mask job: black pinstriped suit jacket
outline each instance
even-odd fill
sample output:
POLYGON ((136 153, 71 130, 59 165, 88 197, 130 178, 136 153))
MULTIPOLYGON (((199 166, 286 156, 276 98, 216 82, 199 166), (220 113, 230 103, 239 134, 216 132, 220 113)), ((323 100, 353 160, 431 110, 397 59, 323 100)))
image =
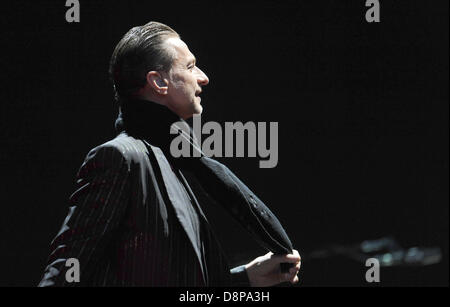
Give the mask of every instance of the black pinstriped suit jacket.
POLYGON ((165 107, 146 101, 135 100, 122 107, 123 118, 119 120, 119 130, 123 131, 114 139, 91 150, 88 154, 77 175, 77 189, 70 197, 71 206, 61 229, 51 244, 52 251, 40 286, 80 285, 85 286, 213 286, 246 285, 245 271, 232 274, 218 242, 185 176, 190 172, 212 199, 224 207, 263 246, 276 253, 288 253, 292 251, 291 242, 275 216, 226 166, 210 158, 174 159, 167 150, 170 143, 169 126, 179 119, 165 107), (77 258, 80 264, 80 283, 67 283, 65 275, 67 269, 65 265, 68 258, 77 258), (198 224, 192 221, 192 216, 198 216, 198 224))

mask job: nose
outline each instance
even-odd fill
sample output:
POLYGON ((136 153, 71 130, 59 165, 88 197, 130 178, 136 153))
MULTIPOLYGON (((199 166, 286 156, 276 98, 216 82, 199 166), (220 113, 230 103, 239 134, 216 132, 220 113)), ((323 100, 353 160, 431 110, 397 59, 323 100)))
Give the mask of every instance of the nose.
POLYGON ((199 85, 204 86, 208 84, 209 83, 209 79, 205 73, 199 68, 197 66, 198 75, 197 80, 199 85))

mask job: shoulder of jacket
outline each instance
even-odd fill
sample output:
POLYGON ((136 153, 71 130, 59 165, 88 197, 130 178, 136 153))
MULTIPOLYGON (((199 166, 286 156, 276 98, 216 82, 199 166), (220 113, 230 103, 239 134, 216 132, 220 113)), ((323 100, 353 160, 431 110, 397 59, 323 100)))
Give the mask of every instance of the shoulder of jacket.
POLYGON ((118 135, 113 139, 102 144, 92 149, 91 152, 98 153, 102 152, 111 154, 112 155, 119 155, 128 162, 137 161, 141 159, 148 154, 148 149, 140 139, 137 139, 123 132, 118 135))

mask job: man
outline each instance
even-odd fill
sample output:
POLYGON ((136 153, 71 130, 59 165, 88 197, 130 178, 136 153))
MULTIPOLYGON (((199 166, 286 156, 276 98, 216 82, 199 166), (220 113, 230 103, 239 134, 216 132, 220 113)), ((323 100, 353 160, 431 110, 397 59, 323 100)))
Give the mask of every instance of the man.
MULTIPOLYGON (((170 153, 170 125, 202 112, 200 93, 209 79, 196 65, 196 59, 173 29, 160 23, 151 22, 143 26, 132 28, 117 45, 111 58, 110 71, 120 111, 116 125, 119 135, 114 139, 91 150, 88 154, 77 175, 78 188, 69 199, 73 205, 60 231, 52 243, 53 251, 40 286, 82 285, 87 286, 269 286, 284 282, 297 283, 300 266, 300 257, 276 218, 264 204, 225 166, 203 155, 199 158, 174 158, 170 153), (213 228, 201 208, 211 203, 220 204, 250 232, 259 243, 271 251, 247 264, 230 270, 213 228), (73 257, 79 262, 80 278, 79 283, 68 283, 66 261, 73 257), (280 263, 291 263, 291 268, 285 273, 280 268, 280 263), (193 193, 192 185, 200 187, 200 192, 193 193), (210 201, 200 205, 199 196, 210 201)), ((187 139, 196 148, 194 139, 187 135, 187 139)))

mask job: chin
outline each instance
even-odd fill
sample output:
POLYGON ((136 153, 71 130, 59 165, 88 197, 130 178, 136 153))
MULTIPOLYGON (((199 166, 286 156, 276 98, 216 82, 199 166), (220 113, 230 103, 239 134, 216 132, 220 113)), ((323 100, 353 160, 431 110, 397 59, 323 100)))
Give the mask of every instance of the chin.
POLYGON ((203 107, 199 104, 195 106, 194 109, 194 114, 199 115, 202 113, 203 109, 203 107))
POLYGON ((186 119, 191 118, 195 115, 199 115, 202 114, 203 109, 200 105, 199 107, 195 107, 191 112, 189 112, 187 116, 183 117, 183 119, 186 119))

